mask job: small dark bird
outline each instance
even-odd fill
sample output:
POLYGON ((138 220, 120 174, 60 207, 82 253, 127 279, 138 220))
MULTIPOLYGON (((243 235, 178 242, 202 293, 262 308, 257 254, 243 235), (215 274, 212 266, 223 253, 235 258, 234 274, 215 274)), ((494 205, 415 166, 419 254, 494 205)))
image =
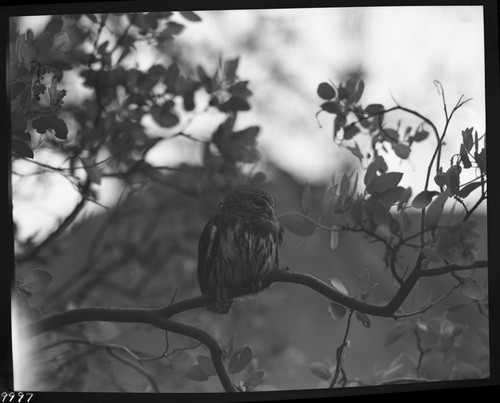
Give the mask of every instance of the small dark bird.
POLYGON ((266 191, 255 188, 245 188, 236 190, 228 194, 220 204, 216 215, 209 220, 200 237, 198 248, 198 281, 202 295, 216 294, 217 301, 205 309, 222 314, 228 313, 233 303, 232 299, 227 298, 228 291, 236 287, 249 286, 254 294, 263 289, 262 281, 273 271, 278 269, 279 263, 279 250, 282 240, 283 229, 274 214, 274 202, 271 195, 266 191))

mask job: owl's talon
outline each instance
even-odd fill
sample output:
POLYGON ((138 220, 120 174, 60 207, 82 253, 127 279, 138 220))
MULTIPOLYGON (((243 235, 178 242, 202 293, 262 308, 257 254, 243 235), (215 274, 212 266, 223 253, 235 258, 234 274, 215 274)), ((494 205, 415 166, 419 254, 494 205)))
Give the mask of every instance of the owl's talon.
POLYGON ((262 290, 263 289, 263 285, 262 281, 258 280, 251 284, 252 292, 255 293, 256 293, 262 290))

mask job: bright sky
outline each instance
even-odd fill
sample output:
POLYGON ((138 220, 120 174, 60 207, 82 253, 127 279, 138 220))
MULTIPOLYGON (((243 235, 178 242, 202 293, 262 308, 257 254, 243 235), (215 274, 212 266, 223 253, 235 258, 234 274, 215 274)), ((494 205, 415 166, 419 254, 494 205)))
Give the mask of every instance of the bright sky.
MULTIPOLYGON (((485 131, 484 60, 482 7, 401 7, 206 11, 198 12, 204 22, 190 24, 177 40, 189 49, 194 60, 212 70, 219 52, 227 58, 241 56, 239 74, 241 78, 250 80, 252 111, 240 114, 238 125, 242 127, 257 124, 262 128, 259 144, 265 158, 289 171, 303 183, 328 179, 334 169, 339 171, 348 152, 334 145, 331 138, 331 116, 320 115, 321 129, 315 118, 320 102, 316 94, 316 87, 320 82, 330 80, 336 83, 347 70, 361 66, 365 72, 365 93, 360 102, 364 105, 376 102, 390 107, 394 105, 392 97, 402 105, 418 111, 432 120, 440 130, 444 123, 443 107, 433 81, 438 80, 443 84, 450 109, 462 94, 473 100, 458 111, 449 129, 448 146, 444 151, 443 160, 447 162, 452 154, 457 152, 462 130, 473 125, 481 136, 485 131)), ((14 180, 14 216, 23 238, 39 230, 41 236, 50 229, 54 220, 69 213, 79 198, 65 180, 54 176, 50 185, 35 191, 34 184, 41 184, 39 179, 17 191, 14 180)), ((407 161, 390 160, 392 169, 405 172, 402 185, 421 186, 428 156, 435 144, 432 140, 416 146, 407 161)), ((154 150, 151 158, 163 164, 196 160, 200 157, 180 142, 175 150, 169 141, 168 146, 154 150)), ((220 121, 215 114, 195 121, 189 129, 191 134, 207 137, 220 121)), ((139 48, 140 56, 132 62, 147 70, 158 58, 149 48, 139 48)), ((102 203, 112 203, 119 194, 111 181, 101 183, 102 203)), ((22 19, 21 32, 30 27, 36 32, 46 21, 45 16, 22 19)), ((31 169, 28 163, 17 162, 14 169, 22 172, 31 169)), ((37 153, 36 158, 54 163, 52 155, 37 153)))

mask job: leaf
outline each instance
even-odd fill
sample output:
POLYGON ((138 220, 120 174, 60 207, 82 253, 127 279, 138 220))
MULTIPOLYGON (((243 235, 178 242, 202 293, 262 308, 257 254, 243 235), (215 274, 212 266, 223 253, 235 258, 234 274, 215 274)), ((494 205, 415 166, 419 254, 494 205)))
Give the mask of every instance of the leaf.
POLYGON ((422 250, 422 255, 426 258, 432 261, 438 261, 442 260, 442 258, 436 248, 425 246, 422 250))
POLYGON ((225 102, 218 106, 218 109, 223 112, 227 112, 232 111, 232 112, 241 111, 245 111, 250 110, 250 106, 248 102, 244 99, 240 98, 241 97, 232 96, 229 100, 225 102))
POLYGON ((458 192, 458 196, 462 198, 466 198, 472 191, 481 186, 481 182, 473 182, 465 186, 458 192))
POLYGON ((330 247, 332 250, 336 250, 338 246, 339 239, 338 230, 336 225, 333 225, 330 232, 330 247))
POLYGON ((462 293, 468 298, 476 301, 485 299, 487 295, 484 289, 478 284, 476 280, 471 277, 466 277, 462 283, 461 288, 462 293))
POLYGON ((308 236, 314 233, 316 229, 316 225, 312 219, 307 216, 300 213, 292 212, 287 212, 289 213, 284 213, 279 216, 278 215, 278 219, 284 227, 293 233, 300 236, 308 236))
POLYGON ((197 65, 197 73, 200 80, 205 90, 209 94, 213 92, 214 86, 212 80, 207 74, 204 69, 201 65, 197 65))
POLYGON ((345 99, 347 99, 349 95, 349 93, 346 88, 341 85, 338 88, 338 98, 342 100, 345 99))
POLYGON ((233 84, 227 89, 229 93, 236 96, 240 98, 246 98, 252 95, 252 93, 247 87, 249 81, 239 81, 233 84))
POLYGON ((387 137, 391 140, 395 142, 397 142, 399 139, 399 134, 396 130, 388 128, 387 129, 383 129, 382 131, 385 135, 387 137))
POLYGON ((198 364, 204 373, 205 373, 209 376, 216 375, 216 371, 211 358, 207 356, 201 355, 200 354, 197 358, 198 364))
POLYGON ((230 59, 225 61, 224 63, 224 67, 223 67, 225 78, 230 82, 234 81, 236 77, 236 71, 239 65, 239 57, 235 57, 237 58, 230 59))
POLYGON ((197 15, 197 14, 192 11, 180 11, 179 13, 186 19, 192 22, 198 22, 203 20, 197 15))
POLYGON ((346 120, 345 116, 341 115, 342 114, 337 114, 334 120, 333 129, 333 136, 335 140, 340 129, 342 129, 345 125, 347 121, 346 120))
POLYGON ((401 211, 404 206, 406 205, 412 194, 412 188, 410 187, 406 187, 400 197, 397 209, 399 211, 401 211))
POLYGON ((201 382, 205 381, 209 379, 209 376, 204 372, 200 366, 200 365, 197 364, 192 366, 187 370, 186 377, 191 380, 201 382))
POLYGON ((336 198, 336 190, 337 186, 332 184, 332 186, 329 186, 325 191, 322 201, 322 209, 321 216, 324 217, 328 215, 330 213, 331 209, 335 202, 336 198))
POLYGON ((32 127, 40 133, 44 133, 48 130, 54 130, 56 137, 60 139, 67 139, 68 129, 66 123, 62 119, 58 119, 56 115, 49 115, 45 116, 32 120, 32 127))
POLYGON ((263 380, 265 376, 265 371, 263 370, 258 370, 254 372, 253 372, 248 376, 245 378, 244 383, 246 390, 250 390, 254 388, 260 384, 263 380))
POLYGON ((474 144, 472 133, 473 128, 466 128, 466 129, 462 131, 462 134, 463 144, 467 152, 471 151, 472 148, 474 144))
POLYGON ((363 200, 361 199, 357 199, 352 203, 349 211, 352 218, 355 224, 360 224, 363 218, 363 200))
POLYGON ((266 176, 264 173, 259 171, 254 175, 252 177, 250 181, 250 183, 253 187, 254 186, 258 185, 265 181, 267 177, 266 176))
POLYGON ((222 155, 234 161, 248 162, 252 162, 256 160, 258 156, 255 148, 256 138, 260 131, 260 126, 251 126, 241 131, 233 132, 224 124, 218 130, 218 134, 214 134, 213 141, 216 145, 222 155))
POLYGON ((372 219, 376 226, 389 226, 389 215, 388 208, 381 203, 377 201, 374 202, 367 205, 368 212, 371 213, 372 219))
POLYGON ((174 106, 174 102, 172 100, 168 100, 160 106, 161 105, 153 105, 151 109, 151 114, 153 118, 160 126, 168 128, 172 127, 178 124, 179 120, 178 116, 171 111, 174 106))
POLYGON ((425 130, 420 130, 415 133, 416 134, 412 137, 414 142, 419 142, 424 140, 429 136, 429 132, 425 130))
POLYGON ((432 351, 427 354, 423 356, 421 363, 420 371, 420 375, 425 377, 429 379, 437 379, 443 372, 444 364, 444 357, 443 353, 437 351, 433 352, 432 351))
POLYGON ((231 374, 237 373, 243 370, 251 361, 253 357, 253 350, 248 346, 244 346, 233 353, 230 359, 228 366, 228 372, 231 374))
POLYGON ((408 145, 403 144, 399 143, 394 146, 394 151, 397 156, 402 159, 406 159, 409 157, 411 149, 408 145))
POLYGON ((333 98, 336 96, 336 92, 334 88, 328 83, 327 82, 323 82, 318 85, 317 92, 318 96, 323 99, 328 100, 333 98))
POLYGON ((452 371, 449 379, 452 380, 475 379, 480 379, 483 373, 475 366, 469 363, 465 362, 461 362, 452 368, 452 371))
POLYGON ((457 195, 459 191, 460 181, 460 175, 461 169, 459 165, 453 165, 446 171, 445 176, 445 181, 447 185, 450 189, 453 195, 457 195))
POLYGON ((408 323, 405 321, 399 321, 395 323, 388 329, 388 330, 384 338, 384 346, 388 346, 394 343, 398 340, 406 333, 409 328, 408 323))
POLYGON ((361 98, 364 91, 365 85, 363 80, 359 80, 357 83, 355 91, 352 94, 350 98, 350 102, 353 103, 357 103, 360 99, 361 98))
POLYGON ((49 124, 51 125, 51 127, 54 131, 56 137, 63 140, 67 139, 68 129, 68 128, 64 120, 58 118, 54 118, 56 119, 51 120, 49 124))
POLYGON ((63 26, 63 20, 61 16, 53 16, 47 25, 44 31, 48 32, 53 36, 59 32, 60 32, 63 26))
POLYGON ((34 154, 32 150, 28 144, 24 141, 13 139, 12 142, 12 151, 19 156, 29 158, 34 158, 34 154))
POLYGON ((406 233, 410 230, 411 226, 411 220, 408 214, 406 213, 402 210, 401 213, 401 228, 404 234, 405 233, 406 233))
POLYGON ((346 307, 343 306, 334 302, 330 302, 328 308, 328 310, 331 316, 334 320, 338 320, 342 319, 345 315, 347 311, 346 307))
POLYGON ((371 324, 371 322, 369 318, 366 314, 356 311, 356 318, 361 322, 364 327, 369 328, 370 328, 371 324))
POLYGON ((49 95, 50 99, 50 103, 52 107, 58 108, 60 107, 62 103, 62 99, 64 98, 66 94, 66 90, 59 90, 57 89, 57 85, 58 81, 56 76, 54 75, 51 82, 51 85, 48 90, 49 95))
POLYGON ((480 153, 476 153, 475 156, 476 162, 481 171, 482 174, 486 174, 487 167, 486 166, 486 150, 487 149, 483 148, 480 153))
POLYGON ((352 188, 352 191, 350 197, 353 198, 356 196, 358 188, 359 173, 357 171, 356 174, 352 188))
POLYGON ((416 196, 415 197, 412 202, 412 206, 415 208, 420 209, 426 208, 431 202, 433 197, 439 195, 439 192, 435 191, 431 191, 425 190, 421 192, 416 196))
POLYGON ((398 187, 391 188, 381 193, 377 193, 372 197, 376 200, 381 203, 385 206, 389 207, 400 201, 406 189, 400 186, 396 186, 398 187))
POLYGON ((349 125, 344 128, 344 137, 343 135, 344 140, 349 140, 353 138, 354 136, 360 132, 360 129, 354 123, 349 125))
POLYGON ((321 104, 321 109, 329 113, 333 114, 337 114, 338 112, 338 105, 336 102, 332 101, 328 102, 325 102, 321 104))
POLYGON ((347 198, 349 196, 350 186, 350 177, 345 173, 344 173, 341 180, 339 194, 340 203, 344 203, 344 202, 347 198))
POLYGON ((21 287, 25 290, 32 293, 38 293, 44 291, 53 280, 53 275, 49 271, 41 269, 34 269, 27 273, 28 274, 24 277, 24 281, 21 287))
POLYGON ((324 364, 323 363, 315 362, 316 363, 311 363, 309 366, 309 370, 315 375, 321 379, 326 380, 330 380, 330 376, 331 377, 329 368, 324 364))
POLYGON ((367 129, 369 128, 371 124, 369 120, 364 118, 360 120, 360 124, 363 128, 367 129))
POLYGON ((474 244, 479 236, 478 234, 470 230, 470 226, 464 226, 462 224, 447 228, 440 228, 436 235, 437 241, 437 250, 441 257, 450 263, 456 264, 460 266, 467 266, 475 262, 476 256, 474 244))
POLYGON ((177 93, 176 89, 178 80, 180 76, 180 70, 178 64, 174 62, 172 62, 166 70, 164 74, 165 78, 165 83, 167 86, 169 92, 173 94, 177 93))
POLYGON ((349 150, 355 157, 359 159, 359 160, 361 163, 364 157, 359 146, 357 142, 355 142, 355 145, 351 147, 352 146, 345 146, 345 148, 349 150))
POLYGON ((348 295, 348 292, 346 288, 340 279, 336 277, 334 277, 329 280, 332 286, 338 291, 345 295, 348 295))
POLYGON ((461 144, 460 147, 460 160, 464 168, 467 169, 472 167, 469 157, 465 149, 465 148, 464 144, 461 144))
POLYGON ((381 193, 389 189, 397 186, 402 179, 403 173, 399 172, 390 172, 374 177, 368 184, 366 189, 369 194, 381 193))
POLYGON ((91 182, 95 183, 99 185, 101 182, 102 174, 98 167, 96 166, 95 162, 88 158, 84 157, 80 157, 80 158, 89 177, 91 181, 91 182))
POLYGON ((170 22, 167 22, 166 28, 163 33, 167 36, 173 35, 174 36, 178 35, 184 30, 185 26, 176 22, 172 21, 168 21, 170 22))
POLYGON ((447 308, 446 307, 446 311, 450 312, 454 312, 459 310, 460 309, 469 305, 470 305, 470 302, 464 302, 466 303, 461 303, 451 306, 447 308))
POLYGON ((373 179, 377 176, 377 172, 385 173, 386 172, 388 167, 384 160, 382 156, 378 156, 369 164, 366 170, 364 178, 364 182, 365 186, 368 186, 373 179))
POLYGON ((303 213, 307 215, 309 212, 311 204, 311 197, 312 199, 311 193, 311 189, 308 183, 306 183, 303 190, 301 198, 301 206, 303 213))
POLYGON ((233 351, 234 347, 234 341, 237 334, 236 332, 235 332, 229 341, 224 349, 225 353, 224 359, 229 356, 232 356, 233 351))
POLYGON ((430 229, 436 227, 442 214, 444 206, 449 196, 449 188, 447 190, 438 195, 434 201, 429 205, 425 219, 426 228, 430 229))
POLYGON ((384 109, 383 105, 379 104, 370 104, 365 108, 365 112, 371 115, 376 114, 382 113, 384 110, 384 109))

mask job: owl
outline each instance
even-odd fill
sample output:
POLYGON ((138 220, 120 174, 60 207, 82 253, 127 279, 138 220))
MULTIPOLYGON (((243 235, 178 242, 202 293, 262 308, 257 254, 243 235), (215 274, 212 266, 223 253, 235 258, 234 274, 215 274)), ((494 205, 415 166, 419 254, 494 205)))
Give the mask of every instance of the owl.
POLYGON ((242 188, 228 194, 219 205, 217 213, 207 223, 200 237, 198 248, 198 281, 202 295, 215 294, 217 301, 205 309, 222 314, 228 313, 233 303, 232 299, 227 298, 228 291, 236 287, 249 286, 255 294, 263 289, 262 282, 271 272, 278 269, 279 263, 279 248, 282 242, 283 230, 274 213, 274 203, 271 195, 266 191, 256 188, 242 188))

